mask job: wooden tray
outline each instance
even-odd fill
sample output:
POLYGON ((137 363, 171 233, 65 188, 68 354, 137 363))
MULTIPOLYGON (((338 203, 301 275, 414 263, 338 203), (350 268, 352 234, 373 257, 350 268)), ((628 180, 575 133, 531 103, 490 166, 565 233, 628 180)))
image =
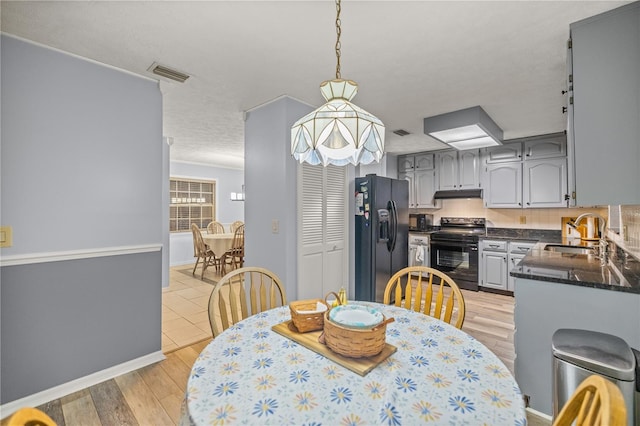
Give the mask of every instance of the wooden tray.
POLYGON ((318 338, 322 332, 322 330, 304 333, 299 333, 295 327, 291 320, 273 326, 272 330, 331 360, 344 367, 362 376, 364 376, 376 367, 392 354, 398 351, 396 347, 387 342, 381 353, 375 356, 363 358, 351 358, 345 357, 334 352, 325 345, 318 342, 318 338))

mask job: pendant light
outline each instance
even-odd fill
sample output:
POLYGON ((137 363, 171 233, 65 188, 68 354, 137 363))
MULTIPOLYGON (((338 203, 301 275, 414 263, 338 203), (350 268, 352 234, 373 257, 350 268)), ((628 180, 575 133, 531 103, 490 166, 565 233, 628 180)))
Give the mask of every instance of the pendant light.
POLYGON ((337 62, 335 79, 323 82, 320 86, 321 93, 327 102, 317 109, 301 118, 291 128, 291 149, 293 157, 301 163, 306 162, 313 165, 321 164, 325 165, 368 164, 374 161, 379 162, 384 152, 384 125, 378 118, 350 102, 357 92, 357 83, 350 80, 342 80, 340 71, 341 1, 336 0, 336 25, 337 39, 335 47, 337 62))

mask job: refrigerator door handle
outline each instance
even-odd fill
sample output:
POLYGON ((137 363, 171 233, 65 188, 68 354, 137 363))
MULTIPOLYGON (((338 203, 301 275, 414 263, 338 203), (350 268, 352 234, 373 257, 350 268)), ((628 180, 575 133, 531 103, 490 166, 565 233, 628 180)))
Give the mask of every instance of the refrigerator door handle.
POLYGON ((398 216, 397 209, 395 201, 391 200, 388 204, 388 208, 391 212, 391 217, 392 225, 391 223, 392 228, 390 238, 388 244, 387 244, 389 252, 392 252, 395 248, 397 240, 398 224, 398 216))

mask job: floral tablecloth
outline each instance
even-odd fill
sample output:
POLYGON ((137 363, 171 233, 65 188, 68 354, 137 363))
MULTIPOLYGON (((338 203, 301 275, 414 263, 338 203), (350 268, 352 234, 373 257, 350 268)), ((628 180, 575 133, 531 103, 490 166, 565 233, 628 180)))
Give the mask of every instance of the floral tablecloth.
POLYGON ((519 388, 507 368, 489 349, 464 332, 431 317, 401 308, 371 303, 357 302, 377 307, 388 317, 394 317, 395 321, 387 326, 386 340, 399 349, 379 366, 363 377, 272 331, 271 327, 290 318, 288 307, 277 308, 251 317, 233 326, 217 337, 203 350, 193 366, 187 387, 184 423, 196 424, 355 425, 374 424, 397 425, 436 424, 459 425, 526 425, 525 408, 519 388))

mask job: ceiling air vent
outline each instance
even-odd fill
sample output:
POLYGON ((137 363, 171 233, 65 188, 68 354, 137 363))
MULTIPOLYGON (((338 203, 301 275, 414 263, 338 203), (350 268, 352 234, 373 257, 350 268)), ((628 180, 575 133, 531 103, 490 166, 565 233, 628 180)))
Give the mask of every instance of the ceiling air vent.
POLYGON ((184 73, 175 70, 163 65, 154 62, 148 70, 155 74, 168 79, 182 83, 184 83, 190 76, 184 73))
POLYGON ((394 130, 393 133, 400 136, 405 136, 411 134, 407 131, 402 129, 397 129, 399 130, 394 130))

